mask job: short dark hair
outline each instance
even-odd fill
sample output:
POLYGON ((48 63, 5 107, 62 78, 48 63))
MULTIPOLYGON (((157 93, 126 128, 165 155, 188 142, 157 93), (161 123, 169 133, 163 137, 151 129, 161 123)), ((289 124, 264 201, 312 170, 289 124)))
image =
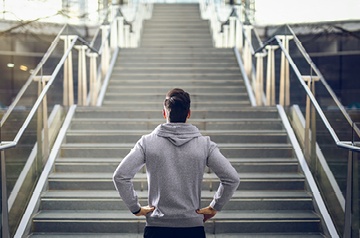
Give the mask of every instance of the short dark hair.
POLYGON ((190 109, 190 106, 191 102, 189 93, 185 92, 183 89, 177 88, 175 88, 171 90, 166 94, 166 98, 164 101, 164 106, 168 113, 169 122, 174 123, 185 123, 190 109))

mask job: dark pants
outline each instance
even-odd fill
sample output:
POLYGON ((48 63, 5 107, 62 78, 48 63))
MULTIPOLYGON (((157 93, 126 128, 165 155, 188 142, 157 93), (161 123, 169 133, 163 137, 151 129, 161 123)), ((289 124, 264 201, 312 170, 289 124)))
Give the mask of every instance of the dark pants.
POLYGON ((144 238, 206 238, 204 228, 205 227, 201 226, 199 227, 179 228, 158 227, 145 227, 144 232, 144 238))

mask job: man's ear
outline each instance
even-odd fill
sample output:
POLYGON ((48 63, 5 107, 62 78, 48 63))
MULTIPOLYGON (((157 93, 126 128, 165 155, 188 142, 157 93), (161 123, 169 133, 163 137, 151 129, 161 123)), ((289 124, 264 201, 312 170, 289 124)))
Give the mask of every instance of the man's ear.
POLYGON ((166 119, 167 119, 166 114, 166 110, 164 109, 162 110, 163 118, 166 119))
POLYGON ((191 115, 191 110, 189 109, 187 117, 187 119, 189 119, 191 115))

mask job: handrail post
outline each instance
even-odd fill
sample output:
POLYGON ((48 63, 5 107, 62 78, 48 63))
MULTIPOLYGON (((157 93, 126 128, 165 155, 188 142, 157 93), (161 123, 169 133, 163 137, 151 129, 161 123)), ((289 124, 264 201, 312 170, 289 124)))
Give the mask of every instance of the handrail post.
MULTIPOLYGON (((74 104, 73 80, 73 71, 72 56, 72 52, 70 51, 66 60, 64 64, 64 79, 63 86, 64 90, 63 95, 63 105, 66 106, 70 106, 74 104)), ((67 35, 65 36, 61 36, 60 39, 64 40, 64 52, 66 52, 70 46, 71 42, 76 36, 71 36, 67 35)))
POLYGON ((236 17, 232 16, 231 16, 229 20, 229 42, 228 46, 232 48, 233 47, 235 46, 235 25, 236 17))
MULTIPOLYGON (((280 83, 279 104, 283 106, 289 106, 290 104, 290 72, 289 63, 285 55, 285 52, 282 52, 281 57, 280 81, 280 83)), ((293 36, 283 35, 284 36, 279 36, 279 37, 282 41, 284 47, 287 52, 286 53, 290 52, 289 51, 289 40, 293 39, 293 36)))
POLYGON ((78 105, 84 106, 86 105, 87 91, 87 81, 86 62, 86 51, 89 47, 85 45, 80 45, 82 46, 75 46, 79 53, 78 54, 78 105))
POLYGON ((101 62, 102 76, 106 75, 108 69, 110 56, 109 55, 109 43, 107 37, 107 32, 109 31, 110 27, 109 25, 103 25, 101 26, 102 34, 102 41, 103 51, 101 55, 101 62))
MULTIPOLYGON (((316 157, 315 159, 316 153, 316 116, 315 109, 310 100, 309 96, 307 96, 306 99, 306 105, 305 122, 304 151, 305 157, 313 170, 314 171, 316 171, 316 157)), ((307 85, 311 91, 311 92, 315 97, 315 82, 320 80, 320 77, 316 76, 302 76, 304 81, 307 82, 307 85)))
POLYGON ((237 17, 236 21, 236 25, 235 38, 235 44, 239 51, 242 52, 243 48, 243 39, 242 26, 239 19, 237 17))
POLYGON ((269 106, 274 106, 275 104, 275 50, 279 48, 279 46, 275 45, 267 45, 266 48, 268 52, 267 59, 267 65, 266 84, 266 105, 269 106))
POLYGON ((262 105, 263 87, 263 74, 264 76, 263 67, 263 60, 265 56, 265 54, 263 53, 257 53, 255 56, 257 60, 256 63, 256 75, 255 90, 256 104, 257 106, 261 106, 262 105))
POLYGON ((115 50, 116 46, 117 48, 118 42, 118 35, 117 31, 118 29, 117 24, 117 20, 115 19, 111 24, 111 29, 110 42, 110 46, 112 50, 115 50))
POLYGON ((95 53, 91 53, 89 54, 90 60, 90 104, 91 106, 95 106, 97 101, 97 64, 96 59, 98 55, 95 53))
MULTIPOLYGON (((47 158, 48 157, 50 152, 49 149, 49 135, 48 116, 47 99, 47 95, 45 95, 42 101, 42 106, 39 106, 38 111, 37 137, 38 152, 37 161, 37 172, 41 172, 44 162, 47 158)), ((33 80, 38 82, 38 95, 39 97, 41 93, 45 87, 47 82, 51 79, 51 76, 36 76, 33 80)))
POLYGON ((127 48, 130 46, 130 27, 129 25, 125 25, 124 28, 124 47, 127 48))
POLYGON ((244 66, 246 73, 250 79, 251 78, 252 66, 252 60, 251 45, 250 47, 251 41, 251 34, 252 26, 250 25, 245 25, 244 27, 246 32, 248 41, 245 42, 244 47, 243 59, 244 61, 244 66))
POLYGON ((221 47, 226 48, 230 47, 229 46, 229 25, 224 25, 223 28, 223 38, 221 47))
POLYGON ((0 234, 2 238, 10 238, 9 225, 8 203, 7 188, 6 168, 5 157, 5 151, 1 149, 0 153, 0 157, 1 175, 1 183, 0 181, 1 190, 1 232, 0 234))
POLYGON ((117 19, 118 21, 118 25, 117 23, 118 29, 118 47, 120 48, 124 47, 124 17, 118 17, 117 19))

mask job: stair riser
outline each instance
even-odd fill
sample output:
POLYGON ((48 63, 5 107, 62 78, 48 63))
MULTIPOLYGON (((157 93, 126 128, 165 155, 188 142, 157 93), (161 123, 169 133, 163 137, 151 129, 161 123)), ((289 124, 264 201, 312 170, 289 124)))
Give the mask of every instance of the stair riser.
POLYGON ((143 85, 144 88, 151 88, 157 85, 161 88, 166 88, 168 91, 175 87, 182 87, 186 91, 188 91, 195 87, 195 89, 205 84, 209 86, 216 87, 220 87, 229 86, 245 88, 245 87, 240 80, 240 77, 237 75, 233 75, 223 76, 219 81, 219 77, 214 75, 206 77, 204 76, 196 76, 186 75, 180 76, 184 79, 179 81, 179 76, 153 75, 143 75, 139 74, 137 75, 118 75, 113 76, 113 80, 109 84, 110 88, 114 86, 130 86, 130 87, 143 85))
MULTIPOLYGON (((149 93, 149 92, 157 94, 163 94, 163 100, 165 96, 168 91, 169 91, 169 87, 149 87, 151 86, 144 87, 140 87, 136 86, 136 84, 132 87, 130 82, 126 82, 126 86, 116 86, 112 84, 111 86, 112 87, 107 89, 108 94, 119 93, 119 94, 124 93, 135 93, 140 94, 145 93, 149 93)), ((196 93, 224 93, 222 94, 231 93, 236 93, 240 94, 246 92, 246 89, 237 84, 232 87, 228 87, 220 86, 217 88, 197 88, 194 86, 187 86, 186 91, 191 95, 195 94, 196 93)))
MULTIPOLYGON (((159 121, 145 122, 147 121, 141 122, 110 122, 106 121, 100 122, 74 122, 70 125, 72 130, 133 130, 148 130, 149 133, 160 124, 165 123, 165 120, 159 118, 159 121)), ((243 130, 247 131, 252 130, 258 131, 267 130, 283 130, 282 125, 275 122, 264 123, 260 122, 256 123, 256 122, 250 124, 246 123, 236 122, 230 122, 219 124, 212 122, 197 122, 190 119, 189 122, 200 129, 205 135, 207 130, 243 130)), ((265 142, 267 138, 262 138, 258 141, 265 140, 265 142)), ((225 141, 228 138, 224 138, 225 141)))
POLYGON ((168 69, 164 68, 160 70, 158 69, 142 69, 140 70, 136 68, 132 69, 126 68, 128 69, 119 69, 115 68, 113 72, 115 75, 118 74, 128 74, 133 72, 136 73, 147 74, 162 75, 160 74, 175 75, 183 74, 188 75, 207 75, 211 74, 218 75, 221 77, 221 75, 227 74, 234 75, 241 75, 239 69, 235 68, 231 68, 225 69, 221 67, 217 68, 201 69, 192 68, 194 69, 185 68, 181 69, 168 69))
MULTIPOLYGON (((125 102, 133 102, 142 100, 138 98, 143 98, 148 102, 160 103, 161 105, 165 98, 164 94, 153 95, 155 94, 149 95, 143 95, 139 93, 123 93, 125 94, 117 93, 108 93, 106 96, 107 99, 110 100, 125 102)), ((206 101, 208 104, 208 102, 217 101, 227 101, 225 100, 233 101, 237 101, 246 100, 247 97, 248 99, 248 94, 240 94, 240 93, 236 95, 226 94, 228 95, 221 95, 217 94, 215 95, 211 94, 203 95, 191 95, 191 105, 200 103, 206 101)))
MULTIPOLYGON (((196 110, 192 110, 191 118, 196 119, 204 119, 208 118, 213 119, 233 119, 237 120, 242 119, 248 119, 247 124, 260 119, 261 121, 276 121, 280 123, 280 120, 278 120, 278 115, 277 111, 258 111, 254 110, 244 111, 246 110, 239 111, 233 110, 235 111, 223 110, 224 109, 216 111, 196 110)), ((75 118, 102 118, 105 122, 107 117, 108 118, 114 119, 118 118, 126 118, 130 120, 134 118, 139 119, 157 118, 161 119, 162 117, 161 110, 150 110, 140 111, 133 110, 129 111, 125 111, 115 109, 111 110, 100 110, 96 111, 86 110, 82 111, 80 110, 76 111, 75 118)))
MULTIPOLYGON (((86 173, 113 173, 117 167, 120 161, 120 159, 118 163, 107 163, 105 164, 97 163, 92 164, 90 163, 85 164, 81 163, 58 163, 55 167, 55 171, 59 173, 64 172, 68 173, 69 172, 79 173, 77 172, 86 173)), ((255 164, 249 164, 235 163, 237 164, 232 163, 234 168, 240 173, 254 173, 252 172, 259 173, 294 173, 298 172, 298 165, 289 163, 290 164, 259 164, 261 163, 255 164)), ((101 159, 98 160, 101 162, 101 159)))
MULTIPOLYGON (((288 158, 293 156, 293 152, 291 148, 267 148, 265 145, 264 147, 254 148, 237 148, 239 149, 231 148, 220 148, 225 157, 230 158, 266 158, 264 157, 273 158, 288 158)), ((64 157, 92 158, 94 157, 103 158, 110 158, 123 157, 129 153, 131 148, 109 148, 105 149, 103 148, 99 148, 94 145, 94 147, 82 148, 61 148, 61 156, 64 157)))
POLYGON ((235 60, 234 50, 230 48, 230 49, 209 48, 205 49, 201 48, 199 49, 195 48, 181 49, 174 48, 172 49, 146 48, 139 50, 129 48, 125 49, 120 49, 119 55, 131 58, 134 57, 147 57, 157 55, 169 56, 174 58, 179 57, 181 58, 186 57, 191 57, 195 56, 197 57, 201 56, 205 58, 226 57, 231 57, 235 60))
MULTIPOLYGON (((218 221, 205 223, 205 229, 207 233, 217 234, 230 233, 250 233, 269 232, 267 233, 276 232, 292 233, 297 232, 317 232, 320 226, 319 221, 290 221, 286 222, 278 221, 251 221, 218 221)), ((38 232, 61 232, 65 231, 70 232, 77 232, 90 233, 99 232, 118 233, 122 234, 127 233, 142 233, 145 225, 144 220, 140 220, 138 221, 131 221, 125 220, 121 221, 117 220, 109 221, 101 221, 93 222, 84 220, 82 221, 35 221, 32 228, 38 232)))
MULTIPOLYGON (((268 179, 266 180, 262 180, 242 179, 241 184, 237 190, 292 190, 304 190, 304 182, 302 179, 286 180, 282 179, 278 180, 276 179, 272 180, 268 179)), ((95 180, 69 180, 53 179, 49 179, 49 189, 52 190, 114 190, 114 185, 111 179, 105 181, 95 180)), ((204 181, 202 185, 202 190, 211 191, 215 191, 219 185, 219 181, 213 180, 215 181, 204 181)), ((133 181, 135 190, 139 191, 143 191, 148 189, 146 180, 138 181, 139 180, 133 181)))
POLYGON ((225 233, 274 233, 278 232, 283 233, 299 233, 318 232, 320 227, 320 221, 301 221, 303 220, 295 221, 278 221, 274 220, 270 221, 264 221, 258 220, 254 221, 250 219, 251 220, 245 221, 223 221, 225 222, 217 221, 214 223, 209 222, 205 224, 205 231, 208 233, 220 234, 225 233))
MULTIPOLYGON (((246 134, 242 135, 229 135, 225 136, 221 135, 211 135, 212 140, 217 143, 251 143, 249 144, 258 143, 279 143, 283 144, 288 142, 287 136, 281 135, 257 135, 246 134)), ((66 139, 67 143, 105 143, 112 142, 127 143, 131 143, 135 144, 141 137, 141 134, 133 135, 104 135, 96 133, 96 135, 83 134, 67 136, 66 139)), ((205 135, 207 133, 202 133, 205 135)))
MULTIPOLYGON (((41 203, 41 209, 44 210, 94 210, 94 208, 101 210, 108 210, 112 211, 121 210, 128 211, 128 209, 124 203, 122 202, 120 198, 116 199, 115 198, 106 200, 102 199, 98 200, 84 199, 85 200, 78 199, 74 200, 70 199, 66 200, 53 200, 43 199, 41 203)), ((286 210, 313 210, 312 200, 293 201, 285 200, 263 201, 261 199, 255 200, 244 200, 240 199, 237 201, 231 201, 223 207, 224 211, 228 210, 232 211, 233 210, 262 210, 260 211, 269 210, 277 210, 281 211, 286 210)), ((209 200, 202 200, 201 208, 209 205, 211 201, 209 200)), ((138 200, 142 204, 147 204, 147 200, 138 200)))

